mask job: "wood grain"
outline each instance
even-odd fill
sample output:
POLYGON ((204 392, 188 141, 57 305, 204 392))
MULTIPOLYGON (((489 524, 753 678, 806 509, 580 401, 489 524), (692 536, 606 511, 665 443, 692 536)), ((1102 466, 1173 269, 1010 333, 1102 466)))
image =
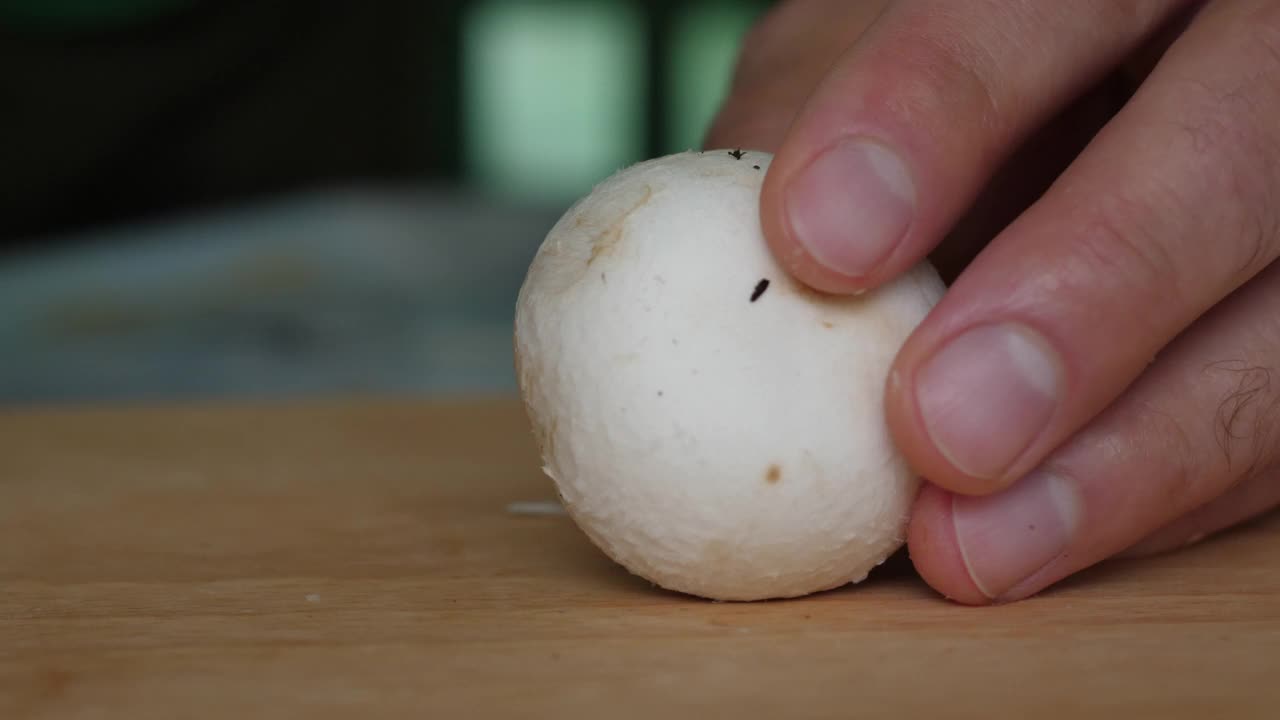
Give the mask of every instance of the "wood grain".
POLYGON ((518 407, 507 399, 420 404, 373 401, 281 406, 88 409, 0 413, 0 718, 292 718, 400 717, 809 718, 890 717, 1149 718, 1280 717, 1280 519, 1265 520, 1195 548, 1151 562, 1105 565, 1034 600, 1001 608, 965 609, 939 599, 899 560, 864 585, 791 602, 715 604, 658 591, 606 561, 562 515, 512 515, 508 503, 552 499, 518 407))

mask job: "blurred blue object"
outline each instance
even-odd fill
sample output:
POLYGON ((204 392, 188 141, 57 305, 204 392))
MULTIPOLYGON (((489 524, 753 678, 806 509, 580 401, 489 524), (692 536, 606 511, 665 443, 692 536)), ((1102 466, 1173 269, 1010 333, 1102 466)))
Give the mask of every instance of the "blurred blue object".
POLYGON ((352 189, 299 196, 263 206, 112 231, 59 244, 57 250, 0 264, 0 403, 89 402, 378 393, 504 392, 513 389, 511 326, 516 295, 534 251, 563 209, 508 206, 454 191, 352 189))

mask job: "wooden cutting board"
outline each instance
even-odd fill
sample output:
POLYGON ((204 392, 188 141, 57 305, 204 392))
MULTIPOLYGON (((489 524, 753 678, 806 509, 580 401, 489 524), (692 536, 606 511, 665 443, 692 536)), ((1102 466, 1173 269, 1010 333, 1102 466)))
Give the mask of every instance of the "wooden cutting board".
POLYGON ((444 403, 344 402, 311 405, 24 411, 0 414, 0 718, 470 718, 474 717, 697 718, 1009 717, 1014 718, 1280 718, 1280 518, 1271 518, 1184 552, 1147 562, 1104 565, 1033 600, 1000 608, 962 608, 939 598, 902 561, 885 567, 864 585, 791 602, 716 604, 658 591, 605 560, 563 515, 528 513, 552 497, 517 404, 500 399, 444 403))

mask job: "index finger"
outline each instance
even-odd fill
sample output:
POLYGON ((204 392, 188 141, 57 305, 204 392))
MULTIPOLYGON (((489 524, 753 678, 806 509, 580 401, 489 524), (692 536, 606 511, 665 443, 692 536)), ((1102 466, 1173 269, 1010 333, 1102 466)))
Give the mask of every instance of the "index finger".
POLYGON ((791 126, 767 176, 761 198, 761 221, 774 253, 797 278, 817 289, 841 294, 862 291, 892 279, 928 255, 977 197, 999 166, 1031 132, 1086 91, 1184 3, 1030 0, 955 3, 948 0, 901 0, 893 4, 832 68, 791 126))

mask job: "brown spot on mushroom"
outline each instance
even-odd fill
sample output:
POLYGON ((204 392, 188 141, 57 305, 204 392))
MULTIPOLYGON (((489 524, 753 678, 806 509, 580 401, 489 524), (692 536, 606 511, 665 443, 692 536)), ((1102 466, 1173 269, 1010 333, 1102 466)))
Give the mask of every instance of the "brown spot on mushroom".
POLYGON ((835 327, 834 324, 828 321, 823 321, 822 323, 822 327, 826 329, 832 329, 835 327))
POLYGON ((625 217, 605 230, 594 239, 587 262, 590 266, 601 255, 611 252, 616 245, 621 240, 623 233, 623 222, 625 217))
POLYGON ((705 562, 709 565, 720 565, 728 562, 732 560, 734 556, 731 546, 725 540, 714 539, 707 542, 703 549, 702 554, 705 562))
POLYGON ((780 466, 776 464, 772 464, 768 468, 765 474, 765 479, 768 484, 776 484, 782 479, 782 470, 780 466))
POLYGON ((612 253, 623 238, 627 219, 640 208, 649 203, 653 196, 652 186, 646 185, 640 198, 629 208, 623 212, 606 227, 601 230, 592 240, 590 252, 586 262, 589 267, 598 257, 612 253))

